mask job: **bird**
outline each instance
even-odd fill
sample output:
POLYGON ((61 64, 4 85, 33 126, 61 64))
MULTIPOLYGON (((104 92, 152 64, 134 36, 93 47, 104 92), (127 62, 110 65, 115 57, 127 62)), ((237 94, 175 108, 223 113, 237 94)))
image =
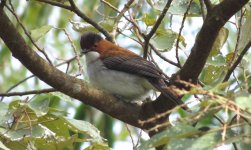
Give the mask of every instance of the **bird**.
POLYGON ((91 84, 99 88, 128 102, 140 100, 144 101, 145 96, 152 90, 161 92, 168 100, 173 101, 175 104, 180 105, 184 103, 171 93, 168 89, 168 82, 160 69, 156 67, 153 63, 145 59, 133 52, 125 48, 123 48, 103 38, 100 34, 91 32, 85 32, 81 37, 80 42, 81 52, 85 55, 87 74, 89 78, 91 84))

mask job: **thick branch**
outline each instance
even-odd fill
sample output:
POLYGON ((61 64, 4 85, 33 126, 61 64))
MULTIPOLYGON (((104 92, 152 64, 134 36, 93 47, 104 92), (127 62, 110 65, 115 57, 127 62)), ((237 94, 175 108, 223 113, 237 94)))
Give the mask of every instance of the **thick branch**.
POLYGON ((35 75, 40 79, 54 88, 61 92, 81 101, 86 104, 90 105, 116 118, 134 126, 141 127, 138 122, 141 110, 141 107, 137 105, 123 102, 118 100, 111 96, 106 94, 101 91, 89 86, 85 81, 75 78, 65 74, 51 65, 43 59, 34 51, 26 44, 23 38, 17 31, 14 26, 9 19, 2 9, 0 7, 0 28, 5 30, 0 30, 0 36, 12 53, 14 57, 18 59, 21 63, 35 75))
POLYGON ((213 44, 219 32, 219 31, 230 18, 232 16, 244 6, 248 1, 249 0, 224 0, 224 1, 217 5, 212 8, 210 12, 208 12, 207 17, 206 15, 205 21, 200 31, 197 36, 195 43, 188 58, 183 67, 179 72, 178 75, 181 80, 190 81, 190 80, 194 83, 196 83, 199 75, 201 72, 205 64, 211 50, 213 44))

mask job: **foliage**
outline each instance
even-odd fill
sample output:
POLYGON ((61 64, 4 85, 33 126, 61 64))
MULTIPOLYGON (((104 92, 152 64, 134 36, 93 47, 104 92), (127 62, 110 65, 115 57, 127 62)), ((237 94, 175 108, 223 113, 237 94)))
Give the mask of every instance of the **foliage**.
MULTIPOLYGON (((184 83, 192 87, 189 91, 176 89, 177 93, 184 94, 183 100, 191 105, 192 112, 186 112, 178 107, 167 111, 179 116, 174 123, 167 122, 159 125, 167 128, 147 140, 142 138, 140 145, 133 143, 133 147, 142 150, 148 149, 164 145, 164 149, 170 150, 191 149, 211 149, 224 145, 241 149, 247 149, 251 146, 250 142, 251 84, 251 56, 250 52, 246 53, 230 78, 226 80, 226 74, 240 56, 244 49, 251 40, 251 7, 247 5, 239 12, 220 30, 204 67, 199 77, 200 86, 184 83)), ((62 93, 58 92, 38 94, 29 94, 25 92, 35 89, 43 89, 49 87, 33 75, 15 59, 11 55, 4 43, 0 40, 0 94, 7 94, 16 91, 25 91, 13 96, 7 97, 3 95, 0 104, 0 149, 80 149, 83 143, 86 149, 99 149, 104 150, 109 149, 119 140, 125 141, 130 136, 138 134, 138 130, 127 132, 123 126, 116 120, 99 112, 90 106, 82 104, 62 93), (121 130, 113 128, 119 123, 121 130), (24 94, 30 96, 24 98, 24 94)), ((47 0, 52 3, 42 3, 46 0, 14 1, 10 4, 8 0, 5 5, 10 9, 4 8, 15 25, 18 31, 22 33, 29 45, 35 50, 37 49, 23 30, 22 25, 26 28, 34 42, 41 48, 38 52, 42 57, 47 58, 41 51, 46 53, 55 67, 72 76, 79 77, 87 80, 81 70, 83 64, 82 58, 72 59, 78 54, 80 34, 87 31, 100 32, 98 28, 79 18, 76 12, 54 6, 51 4, 65 5, 70 6, 70 2, 66 0, 47 0), (16 20, 15 15, 20 19, 20 22, 16 20), (14 11, 14 16, 9 10, 14 11)), ((117 43, 140 54, 144 53, 144 36, 151 32, 163 10, 167 1, 147 0, 141 0, 135 1, 126 7, 126 1, 106 0, 86 0, 82 1, 75 1, 79 10, 105 30, 110 33, 117 43)), ((186 60, 199 29, 196 21, 204 15, 206 8, 197 0, 192 1, 188 0, 173 0, 172 4, 157 29, 149 40, 149 60, 156 62, 164 72, 170 76, 182 66, 186 60), (185 23, 181 22, 184 17, 185 23)), ((143 122, 151 121, 159 118, 155 116, 147 120, 143 120, 143 122)), ((154 127, 146 131, 152 131, 157 128, 154 127)), ((220 1, 213 1, 215 5, 220 1)))
POLYGON ((51 95, 52 94, 47 95, 41 94, 43 95, 36 96, 30 100, 26 99, 25 101, 17 100, 13 101, 8 105, 2 102, 1 103, 1 126, 0 130, 1 134, 1 141, 3 141, 8 148, 13 149, 30 149, 35 147, 39 149, 74 149, 74 145, 78 142, 84 142, 91 143, 89 147, 99 147, 103 149, 109 149, 103 138, 100 135, 99 130, 88 122, 80 120, 72 119, 64 117, 66 112, 50 107, 50 101, 54 101, 60 99, 59 97, 51 95), (85 138, 80 138, 77 134, 83 134, 85 138))

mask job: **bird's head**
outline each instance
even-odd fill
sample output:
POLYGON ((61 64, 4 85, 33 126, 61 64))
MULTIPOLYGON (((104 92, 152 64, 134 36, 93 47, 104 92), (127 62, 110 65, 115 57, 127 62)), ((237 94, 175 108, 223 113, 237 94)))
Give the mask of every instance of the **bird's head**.
POLYGON ((102 40, 104 39, 98 34, 90 32, 86 32, 88 33, 85 33, 81 36, 80 45, 83 53, 86 53, 90 51, 96 51, 97 47, 97 43, 102 40))
POLYGON ((130 57, 139 57, 134 53, 126 49, 120 47, 109 41, 102 38, 99 34, 90 32, 87 32, 82 35, 80 40, 80 44, 82 51, 82 53, 84 53, 86 57, 93 57, 93 56, 97 57, 101 59, 104 59, 108 57, 130 57))

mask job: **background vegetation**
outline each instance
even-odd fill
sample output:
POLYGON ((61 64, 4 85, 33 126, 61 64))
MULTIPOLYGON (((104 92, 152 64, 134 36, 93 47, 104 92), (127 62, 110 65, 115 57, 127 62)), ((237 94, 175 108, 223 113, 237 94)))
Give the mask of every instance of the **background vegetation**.
POLYGON ((251 111, 251 64, 251 55, 249 51, 251 43, 251 3, 247 0, 132 0, 125 1, 107 0, 18 0, 1 0, 0 9, 0 77, 0 149, 15 149, 107 149, 111 148, 124 149, 138 149, 143 150, 155 147, 174 150, 191 149, 212 149, 218 147, 225 149, 249 149, 251 145, 250 135, 251 111), (190 113, 184 110, 160 96, 153 95, 154 101, 147 102, 140 105, 126 103, 94 87, 89 86, 85 73, 83 58, 79 54, 79 38, 81 34, 88 31, 101 33, 105 38, 133 51, 152 62, 162 69, 170 79, 170 90, 183 100, 191 109, 190 113), (126 146, 118 141, 128 141, 126 146), (151 138, 145 138, 147 132, 151 138))

